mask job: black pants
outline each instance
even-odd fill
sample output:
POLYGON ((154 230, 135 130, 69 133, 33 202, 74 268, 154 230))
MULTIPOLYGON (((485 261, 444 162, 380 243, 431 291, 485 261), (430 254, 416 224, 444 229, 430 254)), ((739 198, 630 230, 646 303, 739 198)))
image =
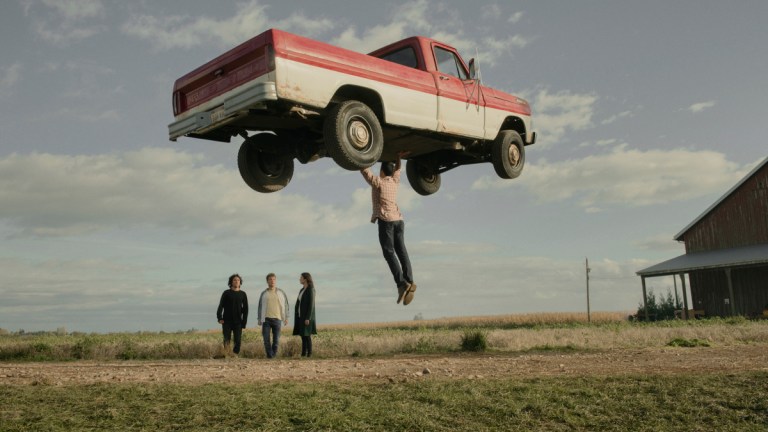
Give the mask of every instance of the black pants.
POLYGON ((224 346, 229 346, 233 335, 234 337, 234 344, 233 351, 235 354, 239 354, 241 346, 242 332, 242 325, 239 323, 231 323, 225 322, 222 326, 223 335, 224 341, 224 346))
POLYGON ((378 227, 379 239, 383 254, 393 276, 394 280, 398 287, 413 282, 412 270, 407 250, 404 241, 404 223, 402 220, 393 222, 383 221, 378 219, 378 227))
POLYGON ((312 353, 312 341, 311 336, 303 336, 302 334, 301 338, 302 344, 302 351, 301 355, 309 357, 312 353))

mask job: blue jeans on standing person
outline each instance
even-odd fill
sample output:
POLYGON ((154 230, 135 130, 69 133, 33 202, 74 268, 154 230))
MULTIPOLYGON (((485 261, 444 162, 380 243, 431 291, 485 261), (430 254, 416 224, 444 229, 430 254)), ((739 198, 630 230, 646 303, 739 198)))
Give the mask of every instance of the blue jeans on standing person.
POLYGON ((274 358, 277 354, 282 322, 276 318, 266 318, 262 325, 262 335, 263 337, 265 350, 267 358, 274 358), (272 335, 272 339, 270 343, 270 333, 272 335))
POLYGON ((395 283, 400 287, 413 282, 412 270, 407 250, 404 241, 404 221, 383 221, 379 218, 378 227, 379 239, 383 254, 393 276, 395 283))

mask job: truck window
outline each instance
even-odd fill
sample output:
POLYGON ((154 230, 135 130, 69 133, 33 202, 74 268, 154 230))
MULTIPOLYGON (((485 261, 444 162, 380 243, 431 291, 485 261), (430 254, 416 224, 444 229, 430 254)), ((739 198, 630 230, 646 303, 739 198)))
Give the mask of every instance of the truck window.
POLYGON ((443 73, 456 77, 463 80, 467 80, 468 77, 460 59, 454 52, 436 46, 434 49, 438 70, 443 73))
POLYGON ((409 67, 418 68, 418 63, 416 55, 412 47, 406 47, 399 50, 389 53, 387 53, 379 57, 379 58, 409 67))

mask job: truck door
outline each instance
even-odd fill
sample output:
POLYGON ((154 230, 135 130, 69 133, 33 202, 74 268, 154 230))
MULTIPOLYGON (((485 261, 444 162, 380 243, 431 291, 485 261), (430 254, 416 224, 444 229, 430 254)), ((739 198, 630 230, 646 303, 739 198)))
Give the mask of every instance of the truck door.
POLYGON ((470 80, 467 72, 457 52, 433 43, 433 48, 438 70, 435 74, 435 80, 438 94, 437 125, 437 131, 454 134, 484 139, 485 104, 479 89, 479 83, 475 80, 470 80))

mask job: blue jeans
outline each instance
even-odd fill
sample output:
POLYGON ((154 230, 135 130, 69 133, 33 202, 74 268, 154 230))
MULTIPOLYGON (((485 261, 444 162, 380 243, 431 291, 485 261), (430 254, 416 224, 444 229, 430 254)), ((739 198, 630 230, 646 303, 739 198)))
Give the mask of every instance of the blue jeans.
POLYGON ((378 223, 378 229, 379 239, 383 254, 393 276, 394 280, 398 287, 401 287, 407 283, 413 283, 412 270, 407 250, 404 241, 404 223, 402 220, 393 222, 383 221, 379 218, 378 223))
POLYGON ((263 337, 265 350, 267 358, 274 358, 277 353, 282 323, 279 319, 273 318, 266 318, 262 325, 262 335, 263 337), (270 344, 270 332, 272 336, 272 340, 270 344))

